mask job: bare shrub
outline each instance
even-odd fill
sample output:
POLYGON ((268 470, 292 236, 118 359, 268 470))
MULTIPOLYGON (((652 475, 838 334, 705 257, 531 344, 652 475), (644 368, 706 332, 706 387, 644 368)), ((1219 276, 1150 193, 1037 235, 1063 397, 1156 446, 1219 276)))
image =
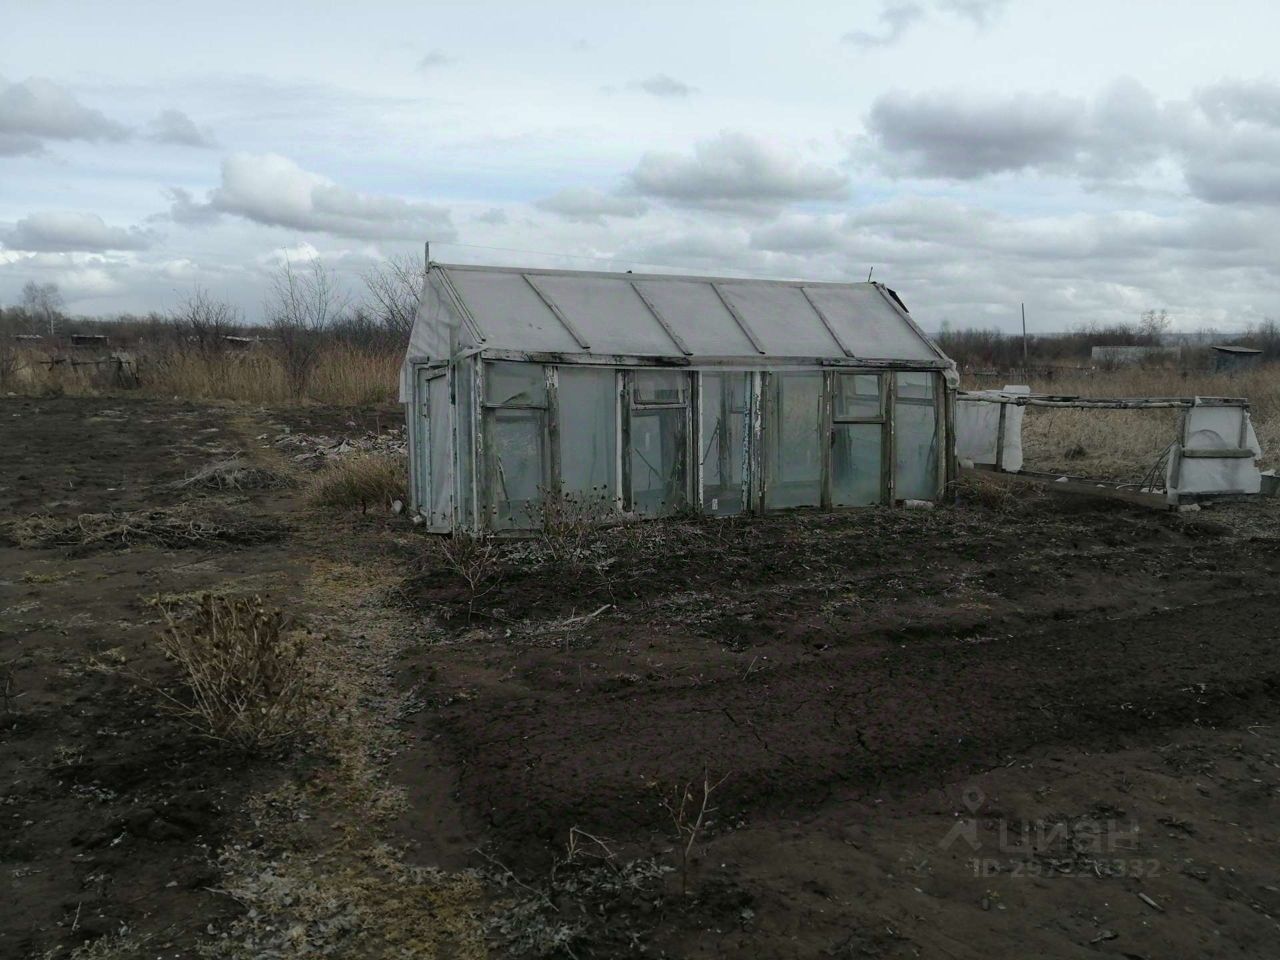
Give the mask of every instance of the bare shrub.
POLYGON ((394 501, 405 497, 407 488, 407 458, 402 455, 372 454, 351 454, 324 468, 311 482, 306 494, 307 501, 314 507, 331 510, 353 510, 357 508, 366 513, 370 507, 388 508, 394 501))
POLYGON ((190 296, 170 314, 170 320, 180 341, 187 342, 206 355, 218 355, 224 352, 226 347, 225 338, 238 330, 243 321, 239 311, 229 303, 215 299, 205 288, 197 285, 190 296))
POLYGON ((529 509, 532 525, 538 529, 540 541, 548 559, 555 562, 573 564, 583 560, 598 537, 601 525, 614 516, 611 500, 606 492, 596 491, 583 494, 568 493, 558 488, 540 488, 540 495, 529 509))
POLYGON ((309 648, 310 635, 290 629, 281 611, 267 609, 258 597, 249 598, 204 594, 193 611, 183 615, 163 606, 167 626, 158 639, 165 655, 180 668, 190 698, 178 698, 153 684, 173 709, 205 736, 246 750, 259 751, 277 746, 307 729, 316 716, 319 700, 309 648))
POLYGON ((711 824, 713 816, 718 809, 710 803, 712 795, 728 778, 728 774, 713 782, 705 766, 700 787, 691 781, 674 787, 671 792, 661 798, 662 805, 668 814, 676 831, 679 847, 682 894, 687 893, 691 856, 698 839, 711 824))
POLYGON ((498 587, 502 566, 502 557, 497 540, 490 534, 457 530, 451 536, 433 540, 431 548, 436 557, 446 568, 465 583, 468 593, 468 622, 473 616, 476 603, 498 587))

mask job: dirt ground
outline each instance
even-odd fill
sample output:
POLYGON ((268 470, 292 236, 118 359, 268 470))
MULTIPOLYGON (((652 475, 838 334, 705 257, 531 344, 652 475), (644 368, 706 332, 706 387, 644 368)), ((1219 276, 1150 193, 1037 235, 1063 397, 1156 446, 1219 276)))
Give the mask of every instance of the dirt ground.
POLYGON ((277 442, 286 432, 354 436, 396 425, 394 411, 280 410, 129 399, 0 399, 0 518, 161 510, 218 518, 236 537, 22 546, 0 532, 0 900, 0 957, 624 956, 709 957, 1272 957, 1280 937, 1280 748, 1279 501, 1224 504, 1192 514, 1152 513, 1122 504, 965 488, 959 505, 930 511, 871 510, 713 522, 670 522, 448 551, 385 511, 323 517, 303 508, 297 489, 194 490, 179 481, 232 454, 286 471, 294 450, 277 442), (160 619, 150 597, 208 591, 261 594, 315 631, 340 715, 339 734, 280 756, 248 758, 207 740, 165 709, 146 678, 177 682, 154 643, 160 619), (705 780, 715 786, 686 860, 670 810, 687 785, 693 823, 705 780))

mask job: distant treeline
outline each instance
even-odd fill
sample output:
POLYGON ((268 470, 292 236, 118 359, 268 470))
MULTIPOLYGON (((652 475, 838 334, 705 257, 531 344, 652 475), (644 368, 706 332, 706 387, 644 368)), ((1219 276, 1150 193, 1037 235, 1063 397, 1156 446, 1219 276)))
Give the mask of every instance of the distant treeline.
MULTIPOLYGON (((1036 366, 1083 366, 1091 363, 1092 348, 1096 346, 1165 346, 1182 347, 1177 357, 1182 366, 1197 367, 1207 364, 1210 344, 1227 343, 1261 349, 1264 360, 1280 360, 1280 324, 1273 320, 1266 320, 1243 333, 1215 335, 1210 330, 1190 337, 1167 332, 1168 316, 1150 313, 1132 324, 1087 325, 1065 333, 1027 336, 1026 363, 1036 366)), ((1024 342, 1020 333, 973 329, 958 330, 945 328, 934 338, 941 348, 965 370, 1009 370, 1021 367, 1024 362, 1024 342)), ((1169 363, 1169 357, 1152 358, 1154 363, 1169 363)))

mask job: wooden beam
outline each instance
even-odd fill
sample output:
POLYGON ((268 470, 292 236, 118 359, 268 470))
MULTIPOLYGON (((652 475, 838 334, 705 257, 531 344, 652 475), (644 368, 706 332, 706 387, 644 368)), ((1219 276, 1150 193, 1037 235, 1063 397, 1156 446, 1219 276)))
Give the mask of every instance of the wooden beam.
POLYGON ((848 357, 852 358, 856 355, 843 341, 827 316, 818 305, 811 295, 808 289, 802 286, 800 290, 806 301, 818 317, 829 334, 842 352, 848 357))
POLYGON ((759 354, 763 355, 767 352, 749 325, 739 312, 731 303, 718 283, 712 282, 711 287, 744 334, 752 344, 759 354))
POLYGON ((523 278, 568 332, 581 349, 590 351, 590 345, 582 334, 563 312, 550 295, 540 288, 529 274, 522 274, 523 278))
POLYGON ((691 356, 692 352, 687 345, 636 282, 632 281, 630 285, 642 302, 677 348, 686 356, 691 356))

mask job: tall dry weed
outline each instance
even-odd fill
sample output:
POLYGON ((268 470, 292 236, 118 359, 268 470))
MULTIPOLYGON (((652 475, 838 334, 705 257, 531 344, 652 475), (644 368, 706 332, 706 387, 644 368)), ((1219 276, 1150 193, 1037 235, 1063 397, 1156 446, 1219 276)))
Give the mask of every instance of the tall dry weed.
MULTIPOLYGON (((1138 482, 1177 437, 1178 410, 1168 409, 1140 410, 1081 410, 1028 408, 1023 432, 1027 468, 1104 479, 1138 482)), ((1075 376, 1031 380, 1033 392, 1106 398, 1210 396, 1246 398, 1250 401, 1253 424, 1264 452, 1262 468, 1280 467, 1280 365, 1272 364, 1234 375, 1179 370, 1175 368, 1139 367, 1087 371, 1075 376)))

